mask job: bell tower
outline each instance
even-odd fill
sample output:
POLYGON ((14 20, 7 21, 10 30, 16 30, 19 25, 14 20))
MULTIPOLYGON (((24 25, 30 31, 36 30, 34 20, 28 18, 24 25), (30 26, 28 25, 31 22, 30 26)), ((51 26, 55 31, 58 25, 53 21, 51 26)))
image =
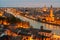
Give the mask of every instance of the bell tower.
POLYGON ((54 21, 54 17, 52 5, 51 4, 50 11, 50 15, 51 21, 54 21))
POLYGON ((50 11, 50 17, 51 17, 55 16, 53 14, 53 9, 51 4, 50 11))

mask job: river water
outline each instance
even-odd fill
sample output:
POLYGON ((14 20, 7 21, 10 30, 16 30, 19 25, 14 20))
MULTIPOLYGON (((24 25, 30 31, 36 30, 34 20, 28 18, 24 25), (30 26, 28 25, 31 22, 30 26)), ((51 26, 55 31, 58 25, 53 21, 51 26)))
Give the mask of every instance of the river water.
POLYGON ((39 22, 28 18, 18 15, 17 17, 24 21, 25 21, 29 22, 32 27, 33 25, 33 28, 38 28, 39 30, 40 26, 43 26, 44 28, 45 29, 53 31, 51 32, 58 35, 60 35, 60 26, 53 25, 44 23, 39 22))

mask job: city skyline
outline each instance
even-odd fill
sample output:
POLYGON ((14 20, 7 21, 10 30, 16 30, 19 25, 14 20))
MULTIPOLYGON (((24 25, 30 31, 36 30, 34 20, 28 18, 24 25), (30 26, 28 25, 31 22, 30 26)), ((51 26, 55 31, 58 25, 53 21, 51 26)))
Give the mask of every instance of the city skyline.
POLYGON ((50 5, 53 5, 53 7, 60 7, 60 0, 0 0, 0 7, 43 7, 45 5, 48 7, 50 7, 50 5))

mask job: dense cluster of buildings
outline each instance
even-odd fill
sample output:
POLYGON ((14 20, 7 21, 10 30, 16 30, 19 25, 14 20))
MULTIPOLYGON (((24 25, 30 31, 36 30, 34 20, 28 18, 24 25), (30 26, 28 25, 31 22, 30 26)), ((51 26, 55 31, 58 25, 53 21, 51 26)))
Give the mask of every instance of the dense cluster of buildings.
MULTIPOLYGON (((45 30, 45 29, 43 29, 43 26, 40 27, 40 29, 33 28, 29 23, 29 22, 26 22, 26 21, 20 21, 20 22, 17 22, 12 24, 7 21, 7 17, 3 15, 6 12, 6 15, 8 13, 10 14, 10 13, 14 13, 14 14, 11 14, 16 17, 16 15, 21 15, 25 17, 25 15, 28 15, 30 13, 26 12, 27 14, 24 14, 24 12, 21 11, 19 11, 16 9, 15 8, 1 8, 1 11, 0 11, 0 24, 1 26, 0 26, 1 27, 0 30, 3 30, 4 32, 2 32, 0 36, 1 36, 0 39, 1 39, 2 36, 2 38, 7 40, 6 37, 4 37, 6 35, 7 36, 8 35, 9 37, 8 37, 8 40, 60 40, 60 36, 58 36, 52 33, 52 31, 51 30, 45 30), (3 20, 3 19, 5 19, 3 20), (3 37, 4 37, 4 38, 3 37)), ((40 16, 40 19, 42 19, 42 21, 53 22, 55 23, 55 18, 53 13, 53 9, 52 6, 50 7, 49 14, 46 14, 44 16, 40 16)), ((47 13, 47 9, 46 6, 42 10, 44 13, 47 13)), ((58 24, 60 24, 58 23, 58 24)), ((33 15, 32 15, 33 16, 33 15)))

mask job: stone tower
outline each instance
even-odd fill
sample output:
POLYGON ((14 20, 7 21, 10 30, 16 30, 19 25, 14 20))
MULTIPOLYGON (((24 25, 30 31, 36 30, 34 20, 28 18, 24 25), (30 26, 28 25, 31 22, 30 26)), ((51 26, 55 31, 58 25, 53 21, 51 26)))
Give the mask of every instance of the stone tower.
POLYGON ((54 21, 54 17, 52 5, 51 4, 50 11, 50 15, 51 21, 54 21))

